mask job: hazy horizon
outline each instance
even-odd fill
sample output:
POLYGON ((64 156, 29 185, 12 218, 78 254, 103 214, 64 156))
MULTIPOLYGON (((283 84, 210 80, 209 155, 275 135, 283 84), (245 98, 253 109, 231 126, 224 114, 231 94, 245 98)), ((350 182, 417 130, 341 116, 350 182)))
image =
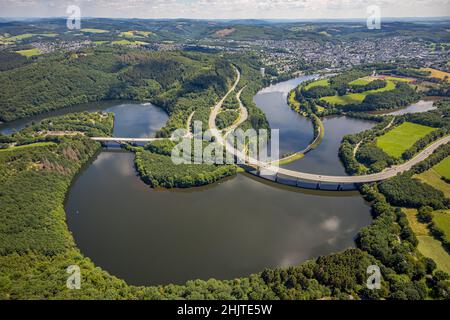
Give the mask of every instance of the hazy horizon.
POLYGON ((259 0, 95 0, 3 0, 0 4, 1 18, 55 18, 67 16, 66 12, 68 5, 78 5, 81 9, 83 17, 98 18, 151 19, 187 19, 210 20, 246 20, 250 19, 263 20, 333 20, 364 19, 368 16, 367 11, 368 6, 375 5, 379 6, 381 10, 381 16, 387 19, 398 18, 441 18, 450 16, 450 0, 416 0, 399 2, 395 0, 259 0))
MULTIPOLYGON (((85 16, 84 19, 100 19, 123 20, 138 20, 161 21, 174 21, 178 20, 195 21, 221 21, 225 22, 230 21, 250 21, 285 22, 332 21, 359 21, 363 22, 367 19, 366 17, 346 18, 312 18, 308 19, 272 18, 197 18, 181 17, 165 18, 149 18, 127 17, 111 17, 89 16, 85 16)), ((388 21, 423 20, 450 20, 450 16, 420 16, 398 17, 384 17, 383 19, 388 21)), ((60 19, 66 19, 66 16, 54 16, 42 17, 36 16, 22 17, 18 16, 14 17, 0 15, 0 19, 20 21, 19 20, 60 19)))

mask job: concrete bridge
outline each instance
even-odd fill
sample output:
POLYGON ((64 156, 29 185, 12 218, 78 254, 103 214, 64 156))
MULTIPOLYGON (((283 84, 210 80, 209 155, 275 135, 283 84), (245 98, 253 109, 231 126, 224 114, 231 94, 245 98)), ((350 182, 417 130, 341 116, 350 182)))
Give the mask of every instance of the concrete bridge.
MULTIPOLYGON (((441 146, 450 142, 450 135, 431 144, 412 159, 401 165, 391 167, 379 173, 360 176, 331 176, 306 173, 284 169, 274 165, 258 161, 254 159, 250 159, 239 151, 235 151, 235 156, 240 159, 246 159, 240 161, 248 164, 245 166, 248 172, 261 178, 282 184, 292 186, 308 189, 335 191, 342 191, 355 190, 358 185, 367 183, 378 182, 389 179, 410 170, 416 165, 425 160, 430 156, 441 146)), ((231 145, 227 147, 228 152, 233 152, 231 145)))
MULTIPOLYGON (((236 150, 231 146, 226 143, 219 131, 213 130, 218 141, 224 145, 227 151, 234 155, 238 159, 242 159, 240 163, 246 163, 243 167, 250 173, 264 179, 286 185, 308 189, 336 191, 342 191, 355 190, 358 185, 367 183, 383 181, 410 170, 414 166, 423 161, 433 154, 437 148, 450 142, 450 136, 445 137, 431 144, 412 159, 403 164, 389 168, 382 172, 374 174, 361 176, 330 176, 299 172, 286 169, 267 163, 252 159, 240 151, 236 150)), ((108 137, 95 137, 91 140, 102 142, 133 143, 145 143, 166 140, 162 138, 130 138, 108 137)))
MULTIPOLYGON (((450 136, 440 139, 429 146, 412 159, 403 164, 389 168, 380 173, 361 176, 330 176, 306 173, 284 169, 269 163, 265 163, 258 160, 249 158, 247 155, 237 150, 227 142, 225 138, 230 132, 226 132, 224 137, 216 126, 216 118, 226 98, 234 91, 238 84, 241 76, 239 71, 236 67, 237 79, 234 85, 221 101, 214 107, 210 115, 209 122, 209 127, 217 141, 223 145, 227 151, 234 155, 242 163, 247 163, 247 171, 262 178, 283 184, 309 189, 340 191, 353 190, 360 184, 383 181, 410 170, 414 166, 428 158, 437 148, 450 142, 450 136)), ((242 103, 240 98, 241 90, 237 95, 241 111, 241 123, 245 121, 248 115, 246 111, 242 112, 245 108, 242 103)))
MULTIPOLYGON (((221 101, 216 104, 212 110, 209 120, 209 126, 211 131, 217 142, 221 143, 224 147, 226 151, 233 155, 241 163, 246 163, 242 166, 250 173, 265 179, 286 185, 294 186, 302 188, 318 190, 341 191, 354 190, 360 184, 383 181, 410 170, 414 166, 423 161, 433 154, 436 149, 450 142, 450 136, 447 136, 431 144, 412 159, 403 164, 389 168, 380 173, 361 176, 331 176, 306 173, 284 169, 270 163, 262 162, 256 159, 249 158, 246 154, 236 149, 226 141, 226 136, 230 133, 232 129, 235 129, 247 119, 248 114, 240 99, 241 90, 238 92, 237 97, 240 104, 241 116, 239 121, 227 130, 224 135, 216 126, 216 118, 226 98, 234 91, 238 84, 241 76, 239 70, 235 68, 237 75, 237 80, 221 101)), ((161 138, 131 138, 109 137, 95 137, 91 139, 100 142, 135 143, 145 143, 166 140, 161 138)))
POLYGON ((92 140, 99 142, 107 142, 126 143, 147 143, 157 141, 167 140, 163 138, 132 138, 112 137, 93 137, 92 140))

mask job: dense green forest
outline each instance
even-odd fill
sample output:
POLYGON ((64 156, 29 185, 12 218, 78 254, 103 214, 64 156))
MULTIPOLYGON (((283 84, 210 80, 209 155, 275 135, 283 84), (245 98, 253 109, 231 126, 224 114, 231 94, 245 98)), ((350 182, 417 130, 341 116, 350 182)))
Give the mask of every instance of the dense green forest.
MULTIPOLYGON (((288 268, 268 269, 250 276, 232 280, 192 280, 183 285, 144 287, 130 286, 97 267, 77 249, 65 221, 64 200, 71 183, 84 164, 88 163, 100 149, 101 145, 87 138, 94 135, 112 135, 113 116, 101 113, 79 113, 41 121, 11 136, 0 136, 0 200, 0 299, 333 299, 449 299, 450 276, 436 269, 436 263, 417 252, 417 241, 404 214, 393 206, 448 208, 449 204, 443 194, 412 179, 412 174, 427 170, 450 154, 448 146, 441 147, 430 158, 418 165, 409 173, 378 184, 363 185, 360 191, 372 207, 374 222, 359 232, 354 249, 308 261, 288 268), (382 290, 369 291, 366 286, 367 266, 380 265, 383 276, 382 290), (65 285, 67 278, 66 267, 75 264, 81 267, 83 285, 81 290, 68 290, 65 285)), ((241 70, 242 78, 237 90, 244 88, 241 99, 250 113, 242 128, 268 128, 264 113, 253 103, 253 96, 265 83, 259 74, 259 62, 252 56, 217 57, 192 52, 154 53, 109 48, 72 54, 67 62, 59 63, 63 57, 58 55, 23 64, 19 61, 0 76, 9 77, 21 85, 18 91, 8 84, 0 94, 1 119, 6 120, 85 101, 115 98, 149 100, 163 107, 171 117, 166 127, 158 135, 162 137, 168 136, 174 128, 185 128, 188 115, 195 111, 194 119, 207 121, 210 108, 229 87, 235 77, 230 61, 241 70), (32 74, 33 81, 28 81, 18 70, 32 74), (33 97, 34 89, 44 93, 39 99, 33 97), (54 89, 48 85, 55 81, 62 81, 54 89), (79 71, 72 80, 69 75, 74 69, 79 71), (45 67, 53 73, 47 78, 45 67)), ((174 143, 168 140, 130 149, 136 152, 136 166, 143 180, 152 186, 165 188, 200 186, 237 173, 235 165, 174 165, 170 157, 174 143)), ((341 148, 341 157, 352 174, 370 170, 376 171, 392 161, 369 144, 362 144, 355 160, 352 147, 364 140, 369 141, 384 132, 384 128, 392 121, 391 117, 359 115, 380 122, 374 129, 360 134, 346 137, 341 148)), ((394 125, 407 121, 425 124, 444 129, 448 126, 448 109, 444 103, 438 110, 421 115, 409 115, 397 118, 394 125)), ((357 73, 334 78, 329 85, 337 90, 362 75, 357 73)), ((315 104, 307 98, 308 113, 318 127, 315 104)), ((237 103, 231 99, 226 105, 233 106, 237 103)))
POLYGON ((0 93, 0 121, 8 121, 85 102, 109 99, 127 99, 153 102, 166 110, 170 117, 166 127, 161 130, 160 136, 168 136, 175 128, 184 128, 188 116, 193 110, 210 108, 224 95, 236 76, 231 64, 216 55, 188 52, 178 52, 162 53, 129 49, 101 47, 94 49, 85 49, 75 53, 56 54, 39 58, 34 62, 0 73, 0 82, 4 84, 0 93))
POLYGON ((344 110, 357 111, 366 111, 388 109, 396 109, 407 106, 414 102, 416 102, 420 99, 420 95, 412 88, 407 84, 399 82, 394 90, 370 94, 366 96, 361 106, 348 106, 344 107, 344 110))
POLYGON ((106 99, 111 87, 118 82, 116 74, 119 70, 119 56, 110 51, 98 51, 95 55, 91 52, 69 57, 64 54, 56 54, 8 71, 0 73, 0 80, 2 87, 0 94, 0 121, 9 121, 35 114, 85 102, 106 99))
MULTIPOLYGON (((194 151, 195 144, 199 143, 202 151, 205 152, 206 148, 211 148, 211 156, 215 157, 215 144, 207 141, 197 140, 188 140, 191 147, 191 153, 186 155, 180 152, 180 156, 190 163, 176 164, 172 161, 172 152, 178 143, 170 140, 155 141, 148 144, 144 147, 133 147, 129 149, 136 153, 135 162, 136 168, 142 180, 154 188, 187 188, 203 186, 216 182, 224 178, 236 175, 238 169, 234 164, 230 165, 224 164, 212 164, 206 163, 202 153, 202 158, 198 160, 194 151)), ((211 161, 216 162, 213 157, 211 161)))
POLYGON ((238 111, 232 110, 224 110, 217 115, 216 122, 217 128, 221 130, 225 129, 229 127, 235 123, 239 118, 240 115, 238 111))
POLYGON ((155 188, 159 187, 168 188, 187 188, 208 185, 226 177, 232 176, 236 174, 236 165, 230 165, 196 164, 183 164, 175 165, 170 156, 158 154, 143 150, 136 151, 135 165, 143 181, 155 188))
POLYGON ((0 51, 0 71, 4 71, 9 70, 20 67, 30 62, 30 60, 23 56, 14 52, 10 52, 5 50, 1 50, 3 51, 0 51))
POLYGON ((345 136, 342 141, 339 153, 340 158, 346 169, 349 174, 363 174, 379 172, 390 166, 409 160, 431 143, 449 134, 450 124, 450 100, 446 99, 435 102, 436 110, 421 113, 407 114, 393 118, 392 116, 381 116, 359 113, 348 114, 349 116, 379 122, 373 129, 356 134, 345 136), (405 122, 410 122, 433 127, 438 129, 419 140, 411 147, 402 154, 401 159, 396 159, 390 156, 375 144, 375 139, 400 125, 405 122), (359 144, 355 156, 354 151, 359 144))
MULTIPOLYGON (((183 285, 172 285, 149 287, 139 287, 131 286, 99 269, 77 249, 65 222, 64 199, 71 182, 84 163, 88 163, 101 146, 80 134, 76 136, 61 136, 50 145, 31 144, 25 149, 12 149, 0 153, 0 298, 5 299, 321 299, 325 298, 338 299, 402 299, 449 298, 450 286, 449 275, 436 270, 434 262, 420 255, 416 249, 417 242, 402 212, 390 206, 375 185, 366 185, 361 190, 366 199, 371 202, 374 214, 374 223, 360 231, 357 241, 357 248, 312 260, 290 268, 268 269, 244 278, 222 281, 212 279, 207 281, 199 280, 190 281, 183 285), (380 265, 383 276, 382 290, 369 291, 365 286, 367 266, 375 264, 380 265), (83 277, 81 290, 68 290, 65 285, 67 277, 66 268, 72 264, 80 265, 83 277)), ((78 114, 78 122, 75 115, 54 120, 62 128, 69 128, 73 125, 79 131, 89 132, 91 120, 101 121, 103 127, 111 129, 110 118, 95 114, 89 117, 85 114, 78 114)), ((154 144, 146 147, 145 156, 157 154, 150 151, 166 154, 171 150, 171 141, 154 144)), ((49 122, 45 121, 41 124, 18 134, 32 136, 43 128, 48 128, 49 122)), ((443 156, 442 148, 419 168, 426 169, 443 156)))
MULTIPOLYGON (((392 80, 370 79, 367 78, 373 71, 376 66, 372 65, 362 65, 333 76, 327 79, 318 80, 311 80, 303 83, 294 90, 295 94, 295 100, 300 104, 300 110, 309 113, 311 111, 320 116, 337 115, 349 112, 363 112, 390 109, 396 109, 404 107, 420 99, 420 94, 416 92, 416 89, 408 84, 401 81, 392 80)), ((394 66, 388 71, 391 73, 396 70, 394 66)), ((382 64, 377 67, 387 67, 382 64)))
POLYGON ((234 64, 238 68, 241 73, 241 79, 235 91, 243 90, 240 98, 243 104, 248 111, 248 119, 240 126, 244 131, 251 128, 256 130, 261 129, 270 129, 267 119, 263 111, 257 107, 253 99, 254 95, 266 85, 268 84, 267 80, 262 78, 259 70, 262 66, 257 56, 250 54, 241 54, 237 55, 230 55, 225 57, 234 64))
POLYGON ((445 198, 443 193, 426 184, 422 183, 411 178, 407 173, 406 175, 402 175, 383 182, 379 186, 380 190, 386 197, 389 202, 395 206, 411 208, 419 208, 425 206, 430 206, 437 210, 447 208, 449 203, 445 198))

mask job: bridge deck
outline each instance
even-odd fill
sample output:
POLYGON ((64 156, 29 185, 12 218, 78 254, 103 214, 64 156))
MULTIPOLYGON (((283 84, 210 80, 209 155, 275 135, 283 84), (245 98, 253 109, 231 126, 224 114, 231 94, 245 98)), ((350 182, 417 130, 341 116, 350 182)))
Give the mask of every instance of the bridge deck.
MULTIPOLYGON (((450 142, 450 136, 446 136, 430 145, 415 157, 407 162, 403 164, 389 168, 382 172, 375 174, 360 176, 332 176, 312 174, 289 170, 253 159, 248 159, 246 155, 230 146, 226 141, 216 126, 216 118, 225 100, 236 88, 241 76, 239 71, 236 67, 237 79, 233 86, 222 99, 216 105, 211 112, 209 120, 209 127, 217 141, 223 145, 225 149, 243 162, 256 169, 258 176, 275 181, 285 181, 285 184, 295 184, 299 186, 307 184, 307 185, 316 183, 319 187, 322 184, 339 185, 344 187, 350 185, 382 181, 393 177, 401 173, 411 170, 412 167, 428 158, 437 148, 450 142)), ((130 138, 108 137, 94 137, 93 140, 101 142, 128 142, 133 143, 159 141, 165 139, 155 138, 130 138)), ((246 108, 242 104, 240 98, 242 90, 238 93, 237 97, 241 107, 241 111, 246 108)), ((247 113, 243 112, 243 116, 240 121, 245 121, 247 113)))
POLYGON ((129 138, 123 137, 125 138, 119 137, 93 137, 92 140, 100 142, 129 142, 133 143, 142 142, 150 142, 166 140, 167 139, 159 138, 129 138))

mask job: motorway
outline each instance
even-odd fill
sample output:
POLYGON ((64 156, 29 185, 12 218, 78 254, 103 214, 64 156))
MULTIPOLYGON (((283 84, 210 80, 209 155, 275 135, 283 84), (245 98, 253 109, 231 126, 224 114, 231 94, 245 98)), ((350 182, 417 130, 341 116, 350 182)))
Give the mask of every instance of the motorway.
MULTIPOLYGON (((230 93, 234 91, 240 80, 241 75, 238 69, 236 69, 237 75, 237 81, 226 95, 212 110, 209 121, 209 126, 213 135, 219 143, 225 146, 226 150, 242 161, 257 169, 261 172, 260 175, 267 177, 273 176, 275 180, 280 175, 291 179, 315 182, 315 183, 346 184, 358 184, 383 181, 410 170, 415 165, 425 160, 430 156, 441 146, 450 142, 450 136, 445 137, 431 144, 412 159, 403 164, 388 168, 382 172, 374 174, 361 176, 331 176, 306 173, 284 169, 270 163, 262 162, 256 159, 249 158, 246 154, 241 151, 237 150, 224 139, 229 133, 246 120, 248 115, 247 111, 241 115, 240 123, 236 126, 230 127, 223 137, 216 125, 216 117, 222 107, 223 103, 230 93)), ((240 106, 245 109, 241 101, 240 96, 241 90, 237 96, 240 106)))
MULTIPOLYGON (((258 170, 260 176, 276 180, 280 175, 284 178, 317 183, 332 184, 358 184, 382 181, 393 177, 410 170, 415 165, 427 159, 437 148, 450 142, 450 136, 447 136, 431 144, 412 159, 405 163, 400 165, 388 168, 382 172, 374 174, 361 176, 330 176, 299 172, 281 168, 271 163, 262 162, 256 159, 250 158, 244 152, 237 150, 226 141, 227 135, 238 127, 248 119, 248 111, 242 103, 240 96, 244 88, 241 89, 236 95, 240 105, 240 117, 238 121, 226 130, 224 134, 216 128, 216 120, 217 116, 221 110, 224 102, 231 93, 234 92, 241 78, 239 70, 235 68, 237 75, 237 79, 231 88, 222 99, 212 108, 209 120, 209 127, 216 140, 225 147, 226 151, 233 155, 241 161, 258 170)), ((95 137, 91 140, 102 142, 137 143, 144 142, 142 143, 165 140, 158 138, 130 138, 108 137, 95 137)), ((191 114, 188 124, 189 124, 193 114, 191 114)))

